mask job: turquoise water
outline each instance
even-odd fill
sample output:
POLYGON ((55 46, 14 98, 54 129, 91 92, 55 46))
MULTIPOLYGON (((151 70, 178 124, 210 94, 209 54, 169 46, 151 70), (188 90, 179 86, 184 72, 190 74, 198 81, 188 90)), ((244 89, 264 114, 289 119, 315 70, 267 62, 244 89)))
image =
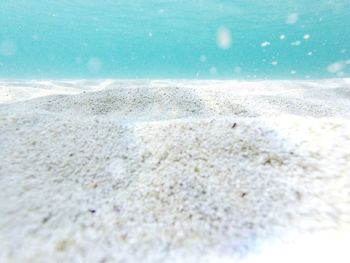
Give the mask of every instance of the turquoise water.
POLYGON ((170 0, 0 0, 0 78, 48 79, 53 78, 159 78, 221 79, 284 78, 290 79, 300 78, 350 77, 350 0, 170 0))

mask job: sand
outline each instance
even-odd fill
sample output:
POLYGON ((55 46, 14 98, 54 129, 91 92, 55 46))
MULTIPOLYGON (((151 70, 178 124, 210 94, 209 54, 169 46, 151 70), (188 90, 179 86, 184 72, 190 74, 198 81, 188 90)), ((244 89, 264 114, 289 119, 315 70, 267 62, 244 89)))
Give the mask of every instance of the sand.
POLYGON ((104 80, 98 81, 0 81, 0 262, 263 262, 296 262, 302 260, 312 262, 349 262, 350 224, 350 79, 330 79, 314 81, 153 81, 149 80, 127 81, 104 80))

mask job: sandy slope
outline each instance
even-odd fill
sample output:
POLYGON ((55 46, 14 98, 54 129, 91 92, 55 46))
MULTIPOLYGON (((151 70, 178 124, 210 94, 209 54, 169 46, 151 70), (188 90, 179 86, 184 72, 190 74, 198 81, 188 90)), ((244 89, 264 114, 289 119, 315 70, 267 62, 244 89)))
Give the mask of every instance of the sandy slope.
POLYGON ((347 248, 350 240, 350 79, 316 81, 272 81, 250 82, 228 81, 92 81, 0 82, 0 262, 232 262, 240 259, 246 262, 308 260, 348 262, 350 254, 347 248))

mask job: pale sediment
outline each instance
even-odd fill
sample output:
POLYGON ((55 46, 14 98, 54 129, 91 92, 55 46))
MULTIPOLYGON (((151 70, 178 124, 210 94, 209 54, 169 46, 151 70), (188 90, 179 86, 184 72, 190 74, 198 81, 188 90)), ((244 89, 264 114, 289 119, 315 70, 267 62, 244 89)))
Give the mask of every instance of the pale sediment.
POLYGON ((250 82, 228 81, 94 81, 0 82, 0 195, 0 262, 211 262, 237 260, 260 262, 265 258, 280 262, 278 251, 286 244, 285 252, 281 257, 296 257, 302 249, 290 243, 296 241, 313 257, 325 258, 329 255, 349 256, 344 244, 349 242, 350 209, 350 79, 315 81, 272 81, 250 82), (327 251, 320 247, 335 245, 327 251), (300 242, 307 236, 311 242, 300 242))

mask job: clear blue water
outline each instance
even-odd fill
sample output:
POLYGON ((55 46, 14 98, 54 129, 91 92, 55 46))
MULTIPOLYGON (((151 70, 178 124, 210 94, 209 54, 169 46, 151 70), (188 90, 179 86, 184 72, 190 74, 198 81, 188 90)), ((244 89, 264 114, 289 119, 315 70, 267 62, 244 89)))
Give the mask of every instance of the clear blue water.
POLYGON ((0 78, 46 79, 53 78, 158 78, 222 79, 281 78, 300 78, 350 77, 350 0, 344 0, 99 0, 0 0, 0 78))

